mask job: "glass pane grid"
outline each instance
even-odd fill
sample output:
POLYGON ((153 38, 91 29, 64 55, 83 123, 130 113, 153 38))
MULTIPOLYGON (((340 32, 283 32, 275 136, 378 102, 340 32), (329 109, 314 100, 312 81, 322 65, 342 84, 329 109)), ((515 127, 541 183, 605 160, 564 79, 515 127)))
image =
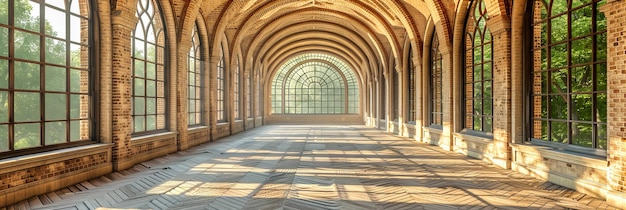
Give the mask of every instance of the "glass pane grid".
POLYGON ((593 0, 586 3, 575 1, 571 4, 553 0, 546 2, 550 7, 537 2, 534 8, 534 13, 541 12, 546 15, 535 16, 533 23, 535 38, 542 38, 533 40, 534 68, 533 68, 531 101, 532 137, 534 139, 570 144, 591 148, 606 149, 606 87, 606 79, 604 67, 606 60, 606 21, 602 13, 597 10, 600 0, 593 0))

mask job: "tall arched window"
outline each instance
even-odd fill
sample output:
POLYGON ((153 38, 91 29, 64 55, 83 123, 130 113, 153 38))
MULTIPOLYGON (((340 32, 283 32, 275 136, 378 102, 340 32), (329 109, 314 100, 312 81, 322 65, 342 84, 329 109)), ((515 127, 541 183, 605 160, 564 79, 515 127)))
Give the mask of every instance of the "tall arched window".
POLYGON ((91 31, 92 21, 90 0, 73 0, 71 1, 15 1, 4 2, 0 9, 0 153, 32 148, 38 148, 54 145, 65 144, 69 146, 72 141, 92 140, 93 114, 90 110, 94 102, 91 97, 93 89, 91 78, 94 74, 90 68, 93 62, 89 59, 93 56, 91 31))
POLYGON ((533 34, 532 38, 533 52, 533 61, 531 81, 531 109, 532 131, 531 140, 544 140, 535 142, 556 142, 591 148, 607 149, 607 98, 606 87, 607 83, 606 62, 606 18, 598 9, 606 1, 594 0, 586 1, 536 0, 534 4, 532 20, 533 34))
POLYGON ((217 122, 226 122, 227 120, 224 115, 225 111, 225 65, 224 50, 223 46, 220 46, 220 56, 218 64, 216 69, 217 81, 216 86, 217 84, 217 97, 216 118, 217 122))
POLYGON ((382 79, 379 83, 380 87, 380 96, 379 100, 380 108, 380 119, 382 120, 386 120, 387 118, 387 77, 381 72, 380 74, 382 79))
POLYGON ((429 70, 430 78, 430 87, 429 91, 430 99, 429 109, 430 115, 430 125, 443 125, 443 120, 442 85, 443 70, 442 63, 442 56, 439 49, 439 44, 438 37, 436 31, 434 31, 432 39, 430 57, 430 72, 429 70))
POLYGON ((133 84, 132 101, 133 133, 138 134, 152 132, 166 129, 166 118, 167 100, 165 95, 166 91, 166 72, 165 67, 166 37, 164 25, 158 3, 153 0, 139 0, 137 4, 137 13, 138 21, 136 27, 131 36, 132 46, 132 79, 133 84))
POLYGON ((240 92, 241 88, 240 67, 239 59, 236 60, 236 65, 235 70, 233 74, 233 81, 232 79, 233 85, 233 105, 234 119, 239 120, 241 119, 241 103, 240 96, 241 96, 240 92))
POLYGON ((358 87, 355 75, 351 68, 342 61, 332 56, 321 54, 305 54, 293 58, 284 64, 276 74, 272 82, 272 114, 358 114, 358 103, 354 103, 349 98, 358 97, 358 87))
POLYGON ((408 74, 407 80, 409 89, 408 94, 408 122, 414 124, 416 120, 416 99, 415 77, 415 65, 412 58, 413 58, 412 45, 409 45, 408 60, 408 74))
POLYGON ((203 85, 202 51, 202 43, 198 31, 197 22, 193 29, 191 41, 192 41, 192 46, 189 52, 188 57, 188 125, 193 126, 202 124, 202 106, 204 97, 202 93, 203 85))
POLYGON ((466 32, 465 37, 465 63, 464 86, 464 100, 465 114, 464 128, 479 131, 488 132, 492 132, 493 126, 493 121, 492 106, 493 102, 492 77, 492 58, 493 44, 490 33, 486 26, 487 18, 487 9, 483 0, 474 0, 471 4, 465 28, 466 32))

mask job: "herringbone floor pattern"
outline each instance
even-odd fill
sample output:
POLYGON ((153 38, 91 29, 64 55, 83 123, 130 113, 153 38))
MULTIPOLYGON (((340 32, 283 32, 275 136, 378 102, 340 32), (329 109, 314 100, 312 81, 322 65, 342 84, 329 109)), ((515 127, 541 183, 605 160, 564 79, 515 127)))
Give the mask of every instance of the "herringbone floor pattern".
POLYGON ((140 164, 129 170, 118 172, 24 201, 6 209, 223 209, 527 209, 613 209, 602 200, 508 170, 499 169, 481 161, 450 152, 446 152, 436 147, 393 136, 364 126, 267 126, 232 136, 184 151, 140 164))

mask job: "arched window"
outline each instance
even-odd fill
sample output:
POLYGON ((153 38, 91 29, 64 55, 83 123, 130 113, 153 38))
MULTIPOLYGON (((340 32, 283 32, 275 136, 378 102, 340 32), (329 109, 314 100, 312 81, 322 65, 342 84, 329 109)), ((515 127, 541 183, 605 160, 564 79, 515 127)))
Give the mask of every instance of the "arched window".
POLYGON ((132 43, 132 79, 133 84, 132 101, 133 133, 138 134, 147 133, 166 129, 166 112, 167 108, 166 87, 166 70, 165 66, 166 38, 165 30, 158 3, 153 0, 139 0, 137 4, 137 13, 138 21, 135 29, 132 33, 131 39, 132 43))
POLYGON ((606 18, 598 9, 606 1, 594 0, 586 1, 536 0, 533 5, 532 28, 533 62, 531 79, 531 109, 532 131, 531 140, 543 140, 534 142, 556 142, 591 148, 607 149, 607 96, 606 87, 607 83, 606 62, 606 18))
POLYGON ((408 122, 414 124, 416 120, 416 99, 415 77, 415 65, 412 58, 413 58, 412 45, 409 45, 408 60, 408 74, 407 80, 409 89, 408 94, 408 122))
POLYGON ((0 3, 0 153, 32 148, 40 148, 52 145, 65 144, 69 146, 73 142, 93 139, 93 113, 90 111, 94 103, 92 97, 93 85, 90 79, 94 74, 91 70, 93 51, 89 48, 93 47, 91 33, 92 21, 90 1, 81 0, 62 1, 8 1, 14 4, 0 3))
POLYGON ((193 29, 191 41, 192 41, 192 46, 189 52, 188 57, 188 125, 193 126, 202 124, 202 106, 204 98, 202 93, 203 85, 202 51, 202 43, 198 31, 197 22, 193 29))
POLYGON ((224 50, 223 46, 220 46, 220 56, 218 64, 216 69, 217 81, 217 109, 216 118, 217 122, 226 122, 227 120, 224 115, 225 111, 225 65, 224 50))
POLYGON ((293 58, 284 64, 276 74, 272 83, 272 114, 358 114, 358 103, 355 103, 349 98, 358 97, 358 88, 355 76, 351 68, 342 61, 332 56, 321 54, 305 54, 293 58))
POLYGON ((491 34, 486 26, 487 18, 487 9, 483 0, 474 0, 471 4, 465 28, 466 32, 465 37, 465 63, 464 86, 464 116, 465 114, 464 128, 479 131, 488 132, 492 132, 493 126, 493 121, 492 106, 493 102, 492 75, 493 64, 492 59, 493 44, 491 34))
POLYGON ((240 67, 239 59, 236 60, 236 65, 235 70, 233 74, 233 103, 234 119, 239 120, 241 119, 241 103, 240 96, 241 96, 240 92, 241 88, 240 67))
POLYGON ((436 31, 434 31, 431 45, 430 62, 430 87, 430 102, 429 106, 430 118, 430 125, 443 125, 443 114, 442 91, 443 93, 442 84, 443 71, 442 62, 442 56, 439 49, 439 44, 438 37, 436 31))

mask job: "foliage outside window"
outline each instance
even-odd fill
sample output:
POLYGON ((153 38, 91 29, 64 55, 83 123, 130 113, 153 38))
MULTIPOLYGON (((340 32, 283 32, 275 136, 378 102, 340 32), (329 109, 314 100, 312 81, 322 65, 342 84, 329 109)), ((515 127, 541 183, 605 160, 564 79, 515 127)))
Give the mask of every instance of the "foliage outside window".
POLYGON ((606 18, 598 9, 605 1, 594 0, 580 1, 572 1, 554 0, 550 1, 536 0, 534 4, 532 20, 533 34, 533 63, 531 79, 532 87, 531 102, 532 140, 540 140, 600 149, 607 149, 607 83, 606 60, 607 45, 606 34, 606 18))
POLYGON ((356 78, 351 68, 342 61, 332 56, 321 54, 305 54, 293 58, 284 64, 276 74, 272 83, 272 114, 354 114, 358 113, 358 88, 356 78))
POLYGON ((140 0, 137 4, 137 13, 138 21, 136 27, 131 36, 132 42, 132 56, 133 70, 132 80, 133 84, 132 101, 133 132, 137 134, 147 132, 161 130, 165 129, 166 114, 165 79, 165 34, 164 25, 157 2, 153 0, 140 0))
POLYGON ((217 122, 226 122, 225 115, 224 116, 225 110, 225 83, 224 85, 225 79, 225 71, 224 50, 223 46, 221 46, 220 57, 217 67, 216 71, 217 79, 217 101, 216 118, 217 122))
POLYGON ((415 65, 413 62, 412 45, 409 46, 408 61, 408 72, 409 74, 407 78, 408 85, 409 89, 408 94, 408 122, 414 124, 415 124, 416 118, 416 99, 415 77, 415 65))
POLYGON ((429 79, 430 87, 429 91, 430 99, 429 107, 430 117, 430 125, 443 125, 443 114, 442 91, 443 93, 442 84, 443 71, 442 62, 442 56, 439 49, 439 43, 438 38, 436 30, 433 35, 431 46, 430 61, 430 81, 429 79))
POLYGON ((466 25, 465 51, 464 98, 465 116, 464 127, 467 129, 486 132, 492 132, 493 126, 493 121, 492 106, 493 102, 492 75, 493 64, 492 60, 493 54, 493 44, 491 34, 486 26, 487 18, 487 9, 483 0, 474 0, 471 5, 466 25))
POLYGON ((0 0, 0 152, 4 152, 37 147, 41 147, 92 139, 92 130, 91 125, 93 121, 90 110, 92 103, 90 96, 92 89, 90 78, 93 74, 90 70, 90 24, 90 2, 85 0, 60 1, 47 1, 47 2, 19 0, 12 1, 0 0))
POLYGON ((240 98, 240 92, 241 88, 240 86, 241 82, 240 73, 240 68, 239 61, 237 58, 235 70, 233 76, 233 93, 234 97, 233 98, 233 102, 234 106, 233 107, 234 115, 234 119, 238 119, 237 120, 241 119, 241 115, 240 110, 241 112, 240 105, 241 107, 240 98))
POLYGON ((200 38, 198 32, 197 23, 192 30, 192 46, 188 55, 188 121, 188 125, 192 126, 195 125, 202 125, 202 112, 203 96, 202 92, 203 83, 202 55, 202 48, 200 38))

